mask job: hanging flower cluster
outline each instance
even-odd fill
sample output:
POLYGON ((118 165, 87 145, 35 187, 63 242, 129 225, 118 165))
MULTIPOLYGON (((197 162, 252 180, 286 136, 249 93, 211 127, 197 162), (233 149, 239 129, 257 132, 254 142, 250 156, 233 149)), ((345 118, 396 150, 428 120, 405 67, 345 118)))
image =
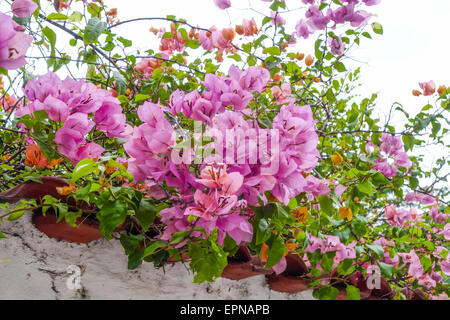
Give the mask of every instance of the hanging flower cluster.
POLYGON ((24 91, 26 97, 31 103, 24 106, 18 110, 17 115, 22 116, 28 114, 32 116, 35 111, 44 110, 47 114, 50 120, 64 124, 56 132, 55 141, 58 145, 58 151, 75 163, 85 158, 97 158, 104 152, 104 148, 95 142, 90 142, 85 138, 95 126, 97 130, 105 133, 107 137, 126 137, 126 119, 119 101, 111 95, 109 91, 99 88, 94 85, 83 80, 76 81, 67 77, 63 82, 55 73, 49 73, 27 83, 24 91))
POLYGON ((202 227, 209 233, 217 226, 219 231, 219 243, 223 243, 226 232, 239 244, 242 241, 249 242, 252 238, 252 226, 247 220, 252 214, 248 205, 258 205, 259 200, 267 203, 265 192, 272 191, 273 196, 287 204, 291 198, 305 191, 311 191, 316 195, 326 193, 318 190, 324 182, 312 176, 304 177, 304 173, 309 171, 317 165, 319 154, 317 149, 318 137, 315 131, 312 113, 309 106, 295 106, 290 98, 285 101, 290 104, 283 106, 273 121, 273 127, 279 134, 278 141, 268 142, 268 146, 276 143, 278 148, 267 152, 267 161, 251 161, 252 155, 258 155, 257 141, 249 136, 239 140, 239 133, 253 132, 255 137, 259 137, 263 130, 256 120, 249 119, 245 120, 244 116, 251 118, 254 111, 248 106, 256 93, 263 93, 270 77, 267 69, 256 67, 249 67, 245 72, 232 65, 228 76, 207 74, 203 83, 205 90, 201 93, 197 90, 187 93, 178 90, 172 93, 168 107, 148 102, 140 106, 137 113, 143 124, 135 128, 124 148, 131 157, 128 162, 128 168, 136 180, 146 181, 150 187, 165 185, 176 188, 179 205, 161 211, 162 221, 167 224, 162 239, 169 239, 173 233, 188 230, 195 223, 195 227, 202 227), (164 113, 169 113, 180 120, 184 118, 196 120, 208 126, 202 135, 215 137, 214 141, 207 144, 203 148, 214 147, 215 153, 205 157, 204 162, 197 165, 189 163, 194 159, 195 151, 191 146, 183 151, 183 163, 178 163, 171 154, 177 142, 177 131, 184 129, 172 125, 164 113), (193 166, 198 166, 198 171, 189 169, 193 166), (192 216, 197 217, 195 221, 187 219, 192 216), (233 135, 230 140, 230 132, 236 135, 237 141, 233 135), (238 155, 237 162, 233 155, 238 155))
MULTIPOLYGON (((388 178, 391 178, 395 176, 397 172, 397 168, 402 167, 409 169, 411 165, 411 162, 408 155, 404 150, 402 141, 400 136, 395 136, 387 133, 383 133, 380 139, 381 145, 380 143, 379 149, 378 158, 374 167, 372 168, 380 172, 388 178), (393 164, 389 163, 389 160, 393 161, 393 164)), ((371 141, 366 146, 366 152, 371 153, 371 148, 375 146, 371 141)))

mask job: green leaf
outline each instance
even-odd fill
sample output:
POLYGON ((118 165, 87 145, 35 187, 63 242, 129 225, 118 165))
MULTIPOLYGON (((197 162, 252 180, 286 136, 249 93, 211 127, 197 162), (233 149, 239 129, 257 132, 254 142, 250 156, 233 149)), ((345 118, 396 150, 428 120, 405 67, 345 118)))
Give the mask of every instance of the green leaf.
POLYGON ((333 265, 333 258, 328 257, 328 255, 327 254, 323 254, 322 257, 321 262, 320 264, 323 269, 326 273, 330 273, 332 271, 333 265))
POLYGON ((42 32, 45 37, 49 41, 51 49, 51 55, 54 56, 55 54, 56 35, 56 34, 53 30, 48 27, 44 27, 42 30, 42 32))
POLYGON ((186 41, 185 46, 193 49, 198 49, 196 48, 200 47, 201 43, 199 41, 190 39, 186 41))
POLYGON ((267 257, 266 268, 271 268, 276 265, 280 261, 283 256, 283 255, 286 250, 286 248, 284 240, 279 236, 275 236, 273 239, 272 243, 270 245, 267 253, 267 257))
POLYGON ((267 53, 271 55, 280 55, 281 53, 281 51, 279 47, 274 46, 274 47, 265 48, 263 51, 265 53, 267 53))
POLYGON ((174 243, 178 243, 183 241, 189 236, 191 232, 190 230, 186 230, 186 231, 177 232, 172 235, 170 242, 171 244, 174 243))
POLYGON ((339 275, 347 275, 352 273, 355 268, 353 265, 353 260, 351 259, 344 259, 344 261, 340 262, 337 269, 339 275))
POLYGON ((345 65, 341 62, 336 62, 334 65, 335 69, 339 72, 345 72, 346 70, 346 69, 345 65))
POLYGON ((137 94, 134 98, 135 102, 139 102, 149 100, 147 99, 151 98, 151 96, 143 94, 137 94))
POLYGON ((69 19, 69 17, 61 13, 52 13, 46 17, 48 18, 46 19, 51 20, 65 20, 69 19))
POLYGON ((405 147, 405 151, 412 150, 414 146, 415 142, 415 138, 413 136, 409 135, 404 135, 402 136, 402 140, 403 142, 405 147))
POLYGON ((208 238, 207 240, 201 242, 189 243, 189 247, 188 256, 192 258, 190 265, 191 270, 195 272, 194 279, 194 283, 201 283, 205 281, 213 282, 217 278, 221 276, 224 268, 228 264, 227 260, 227 256, 222 247, 217 244, 217 229, 215 229, 208 238))
POLYGON ((4 239, 7 238, 0 230, 0 239, 4 239))
POLYGON ((97 170, 98 168, 98 164, 93 160, 89 158, 88 158, 81 160, 76 166, 72 174, 72 179, 70 180, 74 183, 79 179, 97 170))
POLYGON ((82 216, 82 211, 80 210, 76 211, 70 211, 66 212, 65 217, 64 216, 66 223, 74 227, 78 227, 78 225, 76 223, 77 219, 82 216))
POLYGON ((367 244, 367 247, 375 252, 378 256, 378 257, 382 258, 384 255, 384 250, 382 246, 378 244, 367 244))
POLYGON ((153 254, 157 249, 165 247, 167 245, 166 243, 159 241, 158 241, 151 243, 149 246, 144 249, 144 252, 143 256, 144 258, 153 254))
POLYGON ((329 197, 323 195, 319 195, 317 199, 318 199, 320 205, 320 209, 326 213, 330 215, 334 214, 335 212, 332 201, 329 197))
MULTIPOLYGON (((113 75, 115 82, 115 90, 117 91, 118 95, 122 95, 125 94, 127 87, 127 83, 125 79, 122 74, 117 71, 115 71, 114 70, 113 75)), ((158 70, 157 68, 156 70, 158 70)))
POLYGON ((374 187, 370 180, 369 179, 365 181, 364 182, 357 185, 358 190, 363 193, 370 195, 373 195, 374 191, 374 187))
POLYGON ((377 34, 383 34, 383 28, 381 24, 377 22, 373 22, 375 23, 372 23, 372 27, 373 31, 377 34))
POLYGON ((432 265, 432 261, 428 258, 424 256, 420 257, 420 260, 421 264, 423 267, 424 272, 425 272, 426 274, 432 265))
MULTIPOLYGON (((8 220, 11 221, 16 220, 18 219, 26 213, 26 209, 25 208, 22 210, 11 213, 8 217, 8 220)), ((17 206, 15 210, 18 210, 17 206)))
POLYGON ((388 278, 390 278, 392 275, 394 270, 394 266, 389 264, 388 264, 378 261, 378 265, 382 274, 383 275, 388 278))
POLYGON ((94 42, 97 41, 98 37, 106 30, 107 26, 106 22, 102 22, 99 18, 95 17, 96 18, 91 18, 88 22, 84 31, 84 42, 85 44, 89 44, 94 42))
POLYGON ((52 204, 53 209, 57 212, 57 218, 58 216, 57 222, 61 222, 65 217, 68 212, 68 205, 65 203, 56 203, 52 204))
POLYGON ((70 16, 68 20, 70 22, 80 22, 82 21, 82 17, 83 17, 81 13, 76 11, 74 12, 70 15, 70 16))
POLYGON ((358 238, 359 238, 363 237, 366 233, 367 231, 366 224, 362 221, 358 219, 353 219, 352 222, 352 227, 354 231, 358 238))
POLYGON ((132 45, 132 41, 128 39, 121 37, 119 37, 116 39, 124 45, 124 47, 131 47, 132 45))
POLYGON ((99 229, 103 236, 107 239, 112 239, 111 235, 114 230, 121 224, 122 224, 126 217, 127 213, 127 206, 121 202, 116 200, 107 200, 102 206, 100 212, 96 216, 100 223, 99 229))
POLYGON ((143 256, 143 252, 140 250, 135 250, 133 253, 128 256, 128 268, 129 270, 133 270, 137 268, 142 262, 143 256))
POLYGON ((259 245, 261 244, 270 238, 271 232, 269 224, 266 219, 262 218, 264 219, 260 219, 258 223, 257 228, 255 228, 256 232, 256 244, 259 245))
POLYGON ((339 290, 336 288, 332 286, 328 285, 329 286, 324 286, 313 291, 313 297, 320 300, 336 300, 337 297, 339 293, 339 290))
POLYGON ((347 300, 360 300, 360 292, 359 288, 347 284, 346 290, 347 294, 347 300))
POLYGON ((157 213, 157 209, 156 208, 153 204, 152 200, 148 198, 142 198, 140 202, 138 210, 136 212, 136 217, 140 224, 144 232, 148 231, 149 228, 153 223, 157 213))

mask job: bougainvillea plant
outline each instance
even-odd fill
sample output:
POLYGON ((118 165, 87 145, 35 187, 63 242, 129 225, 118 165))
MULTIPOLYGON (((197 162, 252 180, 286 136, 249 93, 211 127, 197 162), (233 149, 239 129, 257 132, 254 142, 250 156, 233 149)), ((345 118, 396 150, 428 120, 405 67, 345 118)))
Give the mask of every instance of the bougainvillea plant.
MULTIPOLYGON (((448 299, 450 278, 450 210, 447 186, 448 152, 428 172, 417 149, 432 144, 448 147, 450 89, 423 81, 412 95, 429 97, 423 109, 413 117, 398 103, 391 108, 389 119, 404 117, 402 128, 376 119, 377 94, 365 98, 355 95, 360 69, 349 69, 347 56, 351 48, 384 32, 369 10, 381 0, 302 0, 294 30, 289 29, 283 16, 288 9, 286 1, 267 0, 267 12, 262 20, 246 19, 234 27, 198 26, 174 16, 141 18, 119 22, 117 9, 106 7, 107 1, 67 0, 17 0, 0 2, 0 71, 2 75, 0 117, 1 190, 5 190, 25 181, 40 181, 39 176, 58 176, 71 183, 58 189, 61 200, 49 195, 37 200, 23 200, 13 208, 3 203, 1 219, 16 220, 28 211, 39 209, 45 214, 50 207, 59 218, 77 228, 77 217, 88 216, 99 221, 99 229, 105 239, 120 239, 132 270, 145 261, 160 267, 168 261, 188 261, 196 283, 216 280, 240 246, 246 246, 265 266, 280 275, 286 268, 286 254, 298 254, 308 266, 307 277, 317 299, 336 299, 338 288, 323 281, 324 275, 333 274, 345 285, 348 299, 360 299, 360 289, 350 279, 368 279, 378 272, 394 292, 393 299, 406 299, 405 290, 420 289, 428 299, 448 299), (160 47, 137 50, 117 26, 146 20, 160 47), (314 45, 299 52, 297 43, 307 38, 314 45)), ((219 13, 233 5, 231 0, 214 0, 219 13)))

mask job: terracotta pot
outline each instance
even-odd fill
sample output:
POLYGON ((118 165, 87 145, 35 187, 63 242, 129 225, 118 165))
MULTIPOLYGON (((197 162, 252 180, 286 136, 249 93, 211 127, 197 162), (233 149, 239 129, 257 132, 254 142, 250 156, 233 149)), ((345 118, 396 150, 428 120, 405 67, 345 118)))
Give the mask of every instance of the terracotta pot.
POLYGON ((296 293, 304 291, 309 289, 308 285, 311 281, 307 279, 301 277, 309 272, 308 268, 303 260, 299 255, 294 253, 290 253, 285 257, 287 265, 285 271, 278 275, 273 275, 269 276, 269 285, 272 290, 280 292, 289 293, 296 293))
POLYGON ((277 276, 269 276, 269 286, 272 290, 285 293, 296 293, 304 291, 309 289, 308 286, 310 280, 302 278, 290 276, 279 275, 277 276))
POLYGON ((32 181, 28 181, 21 184, 17 186, 0 193, 0 202, 5 202, 14 203, 22 199, 34 199, 39 200, 46 195, 50 195, 58 199, 64 199, 64 196, 61 196, 57 191, 56 187, 62 187, 70 185, 66 181, 60 178, 56 177, 40 177, 42 183, 32 181))
MULTIPOLYGON (((37 229, 44 233, 49 237, 70 242, 87 243, 103 237, 98 228, 98 222, 94 219, 83 217, 78 218, 76 222, 78 228, 72 227, 64 221, 57 223, 57 217, 53 214, 50 208, 46 215, 42 216, 39 211, 33 213, 32 220, 37 229)), ((49 195, 68 203, 70 205, 75 205, 74 199, 68 199, 58 193, 56 188, 68 186, 68 182, 58 177, 49 177, 45 176, 40 178, 42 182, 28 181, 10 189, 0 193, 0 202, 5 202, 14 203, 22 199, 33 199, 40 201, 44 196, 49 195)), ((88 209, 90 207, 85 203, 80 203, 80 208, 88 209)))
POLYGON ((427 298, 423 292, 419 289, 415 289, 415 290, 408 288, 403 288, 401 291, 406 297, 407 300, 427 300, 427 298))
POLYGON ((241 280, 250 277, 265 274, 269 274, 274 272, 270 269, 265 269, 263 264, 259 260, 258 256, 251 256, 251 255, 247 247, 241 245, 240 247, 234 256, 228 259, 228 264, 223 271, 222 277, 232 280, 241 280))
POLYGON ((33 216, 33 223, 37 229, 44 233, 49 237, 55 239, 78 243, 86 243, 103 238, 98 228, 98 222, 92 219, 83 217, 78 218, 76 222, 78 229, 72 226, 63 221, 58 223, 56 215, 50 214, 46 214, 45 216, 35 213, 33 216))
POLYGON ((286 269, 282 274, 286 276, 301 276, 308 273, 309 272, 308 268, 303 260, 298 254, 294 254, 290 253, 285 257, 287 266, 286 269))
POLYGON ((378 297, 382 299, 392 299, 395 295, 395 293, 389 285, 385 278, 381 278, 380 281, 380 289, 373 289, 372 291, 372 295, 376 297, 378 297))
POLYGON ((254 276, 260 275, 263 273, 255 271, 251 263, 247 262, 230 262, 225 268, 222 273, 222 277, 225 278, 232 280, 240 280, 248 278, 254 276))

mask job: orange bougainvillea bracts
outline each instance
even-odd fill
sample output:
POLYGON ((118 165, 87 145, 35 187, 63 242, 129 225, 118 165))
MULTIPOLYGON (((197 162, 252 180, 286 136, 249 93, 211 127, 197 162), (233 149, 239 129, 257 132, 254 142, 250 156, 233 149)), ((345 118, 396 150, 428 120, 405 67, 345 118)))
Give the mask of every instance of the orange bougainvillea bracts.
POLYGON ((31 144, 27 146, 26 151, 26 156, 25 165, 31 167, 35 167, 33 166, 40 167, 46 167, 48 164, 47 158, 45 157, 40 148, 37 144, 31 144))
POLYGON ((352 210, 349 208, 344 206, 339 208, 339 216, 342 220, 343 219, 347 218, 348 221, 351 221, 352 219, 352 210))
POLYGON ((267 244, 265 243, 262 244, 261 255, 261 261, 263 262, 267 262, 268 255, 267 254, 269 248, 267 244))
POLYGON ((35 166, 39 168, 48 167, 46 168, 51 168, 58 164, 62 162, 62 158, 48 160, 42 152, 40 148, 37 144, 31 144, 27 146, 26 150, 26 154, 25 165, 30 167, 34 167, 35 166))
POLYGON ((71 183, 70 181, 69 186, 60 187, 56 187, 57 192, 62 196, 66 196, 73 192, 74 192, 78 189, 75 188, 75 185, 71 183))
POLYGON ((294 209, 292 213, 296 217, 298 221, 302 223, 306 221, 307 220, 309 215, 308 214, 308 208, 306 207, 301 207, 294 209))

